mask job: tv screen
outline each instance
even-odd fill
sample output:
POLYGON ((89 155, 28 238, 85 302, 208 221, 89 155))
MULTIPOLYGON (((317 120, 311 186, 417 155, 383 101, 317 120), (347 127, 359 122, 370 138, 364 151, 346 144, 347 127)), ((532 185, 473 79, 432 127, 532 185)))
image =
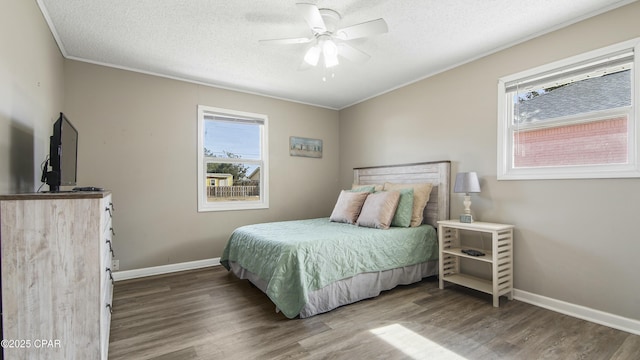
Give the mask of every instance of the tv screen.
POLYGON ((62 112, 53 127, 53 134, 50 139, 50 164, 52 169, 47 175, 47 183, 51 191, 59 191, 59 186, 75 186, 77 179, 77 161, 78 133, 76 129, 62 112))

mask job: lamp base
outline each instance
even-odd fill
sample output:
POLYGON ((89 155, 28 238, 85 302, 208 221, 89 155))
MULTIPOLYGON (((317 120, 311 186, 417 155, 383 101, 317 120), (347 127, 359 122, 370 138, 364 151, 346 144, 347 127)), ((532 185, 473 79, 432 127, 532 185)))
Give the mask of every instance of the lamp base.
POLYGON ((460 215, 460 222, 463 223, 470 223, 474 222, 472 215, 468 214, 464 214, 460 215))

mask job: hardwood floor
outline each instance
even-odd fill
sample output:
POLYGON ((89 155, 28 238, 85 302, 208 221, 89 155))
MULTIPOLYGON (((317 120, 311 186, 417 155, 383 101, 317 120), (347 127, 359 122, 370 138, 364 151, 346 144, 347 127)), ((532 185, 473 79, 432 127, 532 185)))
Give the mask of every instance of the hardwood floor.
POLYGON ((113 360, 124 359, 184 360, 195 359, 599 359, 640 359, 640 336, 634 335, 560 314, 524 303, 501 298, 501 308, 492 308, 490 296, 459 287, 450 287, 440 291, 436 279, 427 279, 417 284, 400 287, 382 294, 377 298, 342 307, 333 311, 306 319, 286 319, 261 291, 219 267, 155 277, 117 282, 114 291, 114 308, 111 325, 109 358, 113 360))

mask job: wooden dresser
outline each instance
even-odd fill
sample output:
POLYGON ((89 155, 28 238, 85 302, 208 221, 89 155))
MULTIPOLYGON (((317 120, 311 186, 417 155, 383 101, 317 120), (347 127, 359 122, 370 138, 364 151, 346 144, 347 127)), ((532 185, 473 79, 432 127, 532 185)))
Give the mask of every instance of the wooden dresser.
POLYGON ((0 230, 2 285, 2 318, 4 359, 107 359, 108 351, 113 281, 111 269, 113 230, 112 223, 113 205, 110 191, 100 192, 44 193, 7 195, 0 195, 0 230))

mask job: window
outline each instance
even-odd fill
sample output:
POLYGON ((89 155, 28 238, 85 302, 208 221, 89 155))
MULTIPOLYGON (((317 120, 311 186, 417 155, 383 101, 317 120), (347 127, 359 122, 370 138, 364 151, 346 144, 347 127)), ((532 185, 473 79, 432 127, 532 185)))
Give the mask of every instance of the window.
POLYGON ((248 113, 199 105, 198 110, 198 211, 212 211, 254 209, 268 208, 268 166, 267 139, 268 119, 266 115, 248 113))
POLYGON ((637 69, 638 61, 635 55, 639 43, 637 39, 501 78, 498 85, 498 180, 524 179, 596 178, 640 177, 638 145, 638 97, 640 93, 637 69))

